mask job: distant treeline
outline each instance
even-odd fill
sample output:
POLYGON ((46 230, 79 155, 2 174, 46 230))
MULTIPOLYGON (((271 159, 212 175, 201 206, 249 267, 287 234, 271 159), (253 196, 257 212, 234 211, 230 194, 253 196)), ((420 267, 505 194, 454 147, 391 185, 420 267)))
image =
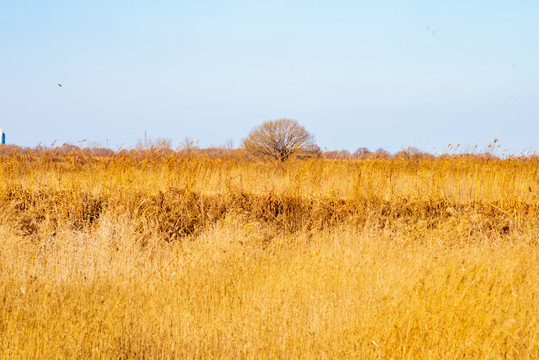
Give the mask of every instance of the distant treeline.
MULTIPOLYGON (((243 148, 233 148, 229 146, 203 148, 191 145, 181 146, 173 150, 168 143, 146 147, 139 146, 132 149, 127 148, 114 150, 109 148, 96 146, 90 147, 83 147, 70 144, 64 144, 60 146, 52 146, 22 147, 14 145, 0 145, 0 156, 13 155, 33 156, 46 154, 50 156, 92 156, 96 157, 117 156, 129 156, 146 157, 175 155, 180 156, 203 156, 214 158, 245 160, 252 160, 243 148)), ((393 154, 382 148, 372 151, 365 147, 361 147, 352 153, 347 150, 322 150, 317 146, 309 151, 307 158, 320 158, 332 160, 392 159, 398 158, 417 159, 429 159, 458 157, 504 159, 508 158, 529 159, 535 159, 539 158, 538 154, 499 155, 495 153, 491 147, 482 152, 458 152, 438 154, 432 154, 413 147, 408 147, 393 154)))

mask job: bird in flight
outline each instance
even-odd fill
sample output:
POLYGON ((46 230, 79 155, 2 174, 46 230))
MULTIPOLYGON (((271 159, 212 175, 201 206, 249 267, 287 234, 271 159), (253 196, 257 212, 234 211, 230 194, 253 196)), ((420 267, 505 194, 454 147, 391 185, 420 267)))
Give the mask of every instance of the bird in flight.
POLYGON ((58 83, 57 85, 60 87, 62 87, 62 84, 58 83))

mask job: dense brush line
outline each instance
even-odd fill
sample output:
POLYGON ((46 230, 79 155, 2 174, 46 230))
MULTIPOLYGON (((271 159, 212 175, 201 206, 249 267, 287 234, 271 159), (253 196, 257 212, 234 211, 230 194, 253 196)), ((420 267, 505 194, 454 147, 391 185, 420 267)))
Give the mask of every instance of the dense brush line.
POLYGON ((275 234, 289 234, 301 231, 319 230, 345 224, 368 228, 387 228, 397 230, 404 225, 426 222, 431 230, 451 221, 465 221, 474 215, 479 219, 469 229, 470 235, 480 231, 503 236, 529 228, 539 229, 539 205, 520 202, 455 204, 442 199, 437 200, 421 199, 417 200, 399 199, 388 201, 378 198, 341 199, 322 197, 311 199, 272 193, 264 194, 251 194, 244 192, 230 192, 220 195, 207 195, 183 189, 172 189, 152 195, 138 191, 102 195, 85 192, 75 193, 65 190, 45 190, 29 191, 19 186, 0 193, 1 211, 7 224, 11 224, 24 236, 35 237, 56 232, 60 228, 69 228, 87 232, 98 227, 100 218, 104 213, 111 217, 127 217, 133 220, 137 232, 141 235, 157 235, 165 241, 179 240, 190 235, 196 235, 228 217, 240 217, 249 222, 255 222, 272 228, 275 234))

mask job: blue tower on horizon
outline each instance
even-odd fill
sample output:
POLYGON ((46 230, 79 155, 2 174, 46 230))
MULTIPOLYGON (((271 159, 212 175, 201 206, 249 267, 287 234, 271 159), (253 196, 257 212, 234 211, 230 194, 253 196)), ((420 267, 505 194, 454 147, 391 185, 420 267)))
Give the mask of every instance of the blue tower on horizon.
POLYGON ((3 145, 5 144, 5 135, 4 131, 0 128, 1 142, 2 146, 3 145))

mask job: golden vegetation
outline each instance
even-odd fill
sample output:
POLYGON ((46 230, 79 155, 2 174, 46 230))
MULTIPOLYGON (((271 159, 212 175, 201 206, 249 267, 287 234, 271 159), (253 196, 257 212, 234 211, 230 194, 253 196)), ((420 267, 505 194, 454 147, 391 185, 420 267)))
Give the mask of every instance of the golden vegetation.
POLYGON ((412 156, 342 160, 311 159, 274 164, 241 160, 235 156, 209 157, 196 152, 136 151, 97 156, 83 151, 61 153, 53 149, 0 154, 0 359, 108 358, 117 359, 224 358, 392 358, 397 359, 438 358, 539 358, 539 160, 535 157, 501 159, 477 156, 426 157, 412 156))

